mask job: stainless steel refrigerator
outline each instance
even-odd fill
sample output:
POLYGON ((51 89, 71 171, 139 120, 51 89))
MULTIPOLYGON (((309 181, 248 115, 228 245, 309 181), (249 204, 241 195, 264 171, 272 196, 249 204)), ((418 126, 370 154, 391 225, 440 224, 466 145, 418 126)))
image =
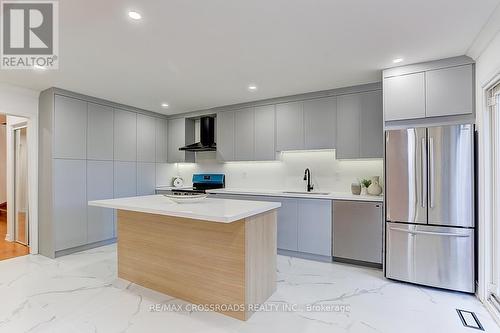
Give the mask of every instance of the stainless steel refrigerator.
POLYGON ((472 293, 475 291, 474 250, 474 126, 470 124, 460 125, 392 130, 386 132, 385 166, 386 170, 386 247, 385 275, 389 278, 424 285, 472 293))

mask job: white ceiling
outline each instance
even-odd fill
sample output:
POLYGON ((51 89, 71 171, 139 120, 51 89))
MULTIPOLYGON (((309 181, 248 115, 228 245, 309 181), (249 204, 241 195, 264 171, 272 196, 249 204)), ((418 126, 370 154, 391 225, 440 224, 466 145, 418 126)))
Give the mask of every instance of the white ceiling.
POLYGON ((405 64, 465 54, 500 0, 255 0, 251 1, 193 0, 120 1, 116 0, 64 0, 60 2, 60 69, 56 71, 0 71, 0 81, 40 90, 54 86, 158 112, 172 114, 261 99, 379 81, 381 69, 393 66, 392 59, 402 57, 405 64), (127 13, 130 9, 140 12, 144 18, 137 22, 128 18, 127 13), (252 93, 247 90, 248 83, 258 84, 258 90, 252 93), (164 101, 171 105, 166 111, 159 106, 164 101))

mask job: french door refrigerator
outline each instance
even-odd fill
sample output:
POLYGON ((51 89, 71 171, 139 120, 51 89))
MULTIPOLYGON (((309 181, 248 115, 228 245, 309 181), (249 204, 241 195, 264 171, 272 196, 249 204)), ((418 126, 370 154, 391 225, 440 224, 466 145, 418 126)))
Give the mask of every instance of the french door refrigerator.
POLYGON ((385 157, 386 179, 386 247, 385 277, 389 278, 424 285, 472 293, 475 292, 474 257, 474 127, 470 123, 460 125, 394 130, 386 131, 386 150, 385 157))

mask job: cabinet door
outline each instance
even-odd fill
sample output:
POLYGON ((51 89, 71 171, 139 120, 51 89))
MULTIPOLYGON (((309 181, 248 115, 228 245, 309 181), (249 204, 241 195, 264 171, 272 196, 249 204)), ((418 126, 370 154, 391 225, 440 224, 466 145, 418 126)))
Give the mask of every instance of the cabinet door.
POLYGON ((276 146, 277 151, 296 150, 304 149, 304 126, 303 107, 302 102, 293 102, 291 103, 276 104, 276 108, 277 148, 276 146))
POLYGON ((242 161, 250 161, 254 160, 254 132, 255 128, 254 113, 253 109, 249 108, 251 109, 247 109, 236 111, 234 117, 235 126, 234 127, 234 134, 235 138, 234 142, 235 148, 234 147, 235 160, 242 161))
POLYGON ((474 92, 473 85, 473 70, 472 65, 468 65, 429 71, 425 73, 426 88, 426 117, 455 115, 464 114, 469 114, 473 112, 473 96, 474 92))
POLYGON ((298 251, 308 253, 326 256, 332 256, 332 200, 302 199, 298 199, 298 251))
POLYGON ((337 101, 338 105, 337 110, 337 132, 336 155, 336 159, 341 159, 358 158, 360 155, 360 116, 362 104, 360 94, 349 94, 337 97, 337 101))
MULTIPOLYGON (((113 192, 113 161, 87 161, 87 201, 95 200, 112 199, 114 195, 113 192)), ((114 209, 89 206, 87 207, 88 243, 96 242, 112 238, 114 234, 114 209)))
POLYGON ((53 205, 54 219, 55 247, 56 251, 76 247, 87 243, 87 211, 86 188, 86 160, 75 160, 53 159, 54 185, 54 200, 53 205))
POLYGON ((88 103, 88 114, 87 137, 87 159, 98 160, 113 160, 114 115, 113 108, 91 103, 88 103))
POLYGON ((151 163, 137 162, 137 195, 151 195, 155 194, 156 182, 156 163, 151 163))
POLYGON ((416 73, 412 74, 386 78, 383 81, 384 107, 385 121, 423 118, 426 116, 425 107, 425 73, 416 73))
POLYGON ((128 197, 137 196, 137 184, 136 180, 137 174, 137 162, 126 162, 114 161, 114 198, 128 197))
POLYGON ((297 251, 298 249, 298 200, 290 198, 276 198, 276 197, 269 201, 277 201, 281 202, 282 206, 278 209, 277 220, 277 245, 278 249, 282 249, 286 250, 297 251))
POLYGON ((257 107, 254 109, 255 125, 255 155, 254 159, 257 161, 270 160, 275 160, 276 156, 275 135, 275 108, 273 104, 268 106, 257 107))
POLYGON ((346 201, 334 201, 334 227, 333 231, 334 241, 334 251, 333 256, 335 257, 381 264, 382 260, 383 230, 382 203, 372 202, 346 201))
POLYGON ((335 97, 329 97, 305 101, 303 105, 304 111, 304 121, 305 149, 331 149, 335 148, 336 134, 337 106, 337 102, 335 97))
POLYGON ((86 143, 87 121, 87 103, 81 100, 58 95, 55 95, 54 123, 54 152, 53 157, 58 158, 86 159, 87 147, 86 143))
POLYGON ((114 160, 123 161, 137 161, 137 117, 136 113, 114 109, 114 160))
POLYGON ((156 118, 140 114, 137 114, 137 161, 146 162, 155 162, 156 149, 155 145, 156 137, 156 118))
POLYGON ((234 148, 234 143, 235 135, 234 137, 235 111, 226 111, 224 112, 219 112, 217 115, 217 140, 217 159, 223 161, 232 161, 235 159, 234 148))
POLYGON ((167 121, 164 119, 156 118, 155 123, 156 123, 155 130, 155 136, 156 162, 163 163, 167 162, 167 121))
POLYGON ((360 134, 360 158, 383 158, 383 146, 384 142, 383 129, 383 116, 382 91, 374 91, 370 92, 361 93, 360 134))
POLYGON ((168 163, 189 162, 194 162, 194 152, 188 152, 180 151, 179 148, 184 146, 194 140, 194 121, 188 121, 184 118, 174 119, 168 120, 167 137, 167 159, 168 163), (187 136, 192 136, 192 140, 190 142, 186 141, 187 136))

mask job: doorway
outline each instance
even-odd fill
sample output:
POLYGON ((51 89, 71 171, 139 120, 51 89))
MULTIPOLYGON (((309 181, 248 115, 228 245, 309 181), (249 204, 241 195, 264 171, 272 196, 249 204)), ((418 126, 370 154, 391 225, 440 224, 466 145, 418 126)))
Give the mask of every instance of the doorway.
POLYGON ((29 245, 28 182, 28 130, 26 120, 27 119, 23 118, 0 115, 0 260, 6 259, 29 254, 29 245))

